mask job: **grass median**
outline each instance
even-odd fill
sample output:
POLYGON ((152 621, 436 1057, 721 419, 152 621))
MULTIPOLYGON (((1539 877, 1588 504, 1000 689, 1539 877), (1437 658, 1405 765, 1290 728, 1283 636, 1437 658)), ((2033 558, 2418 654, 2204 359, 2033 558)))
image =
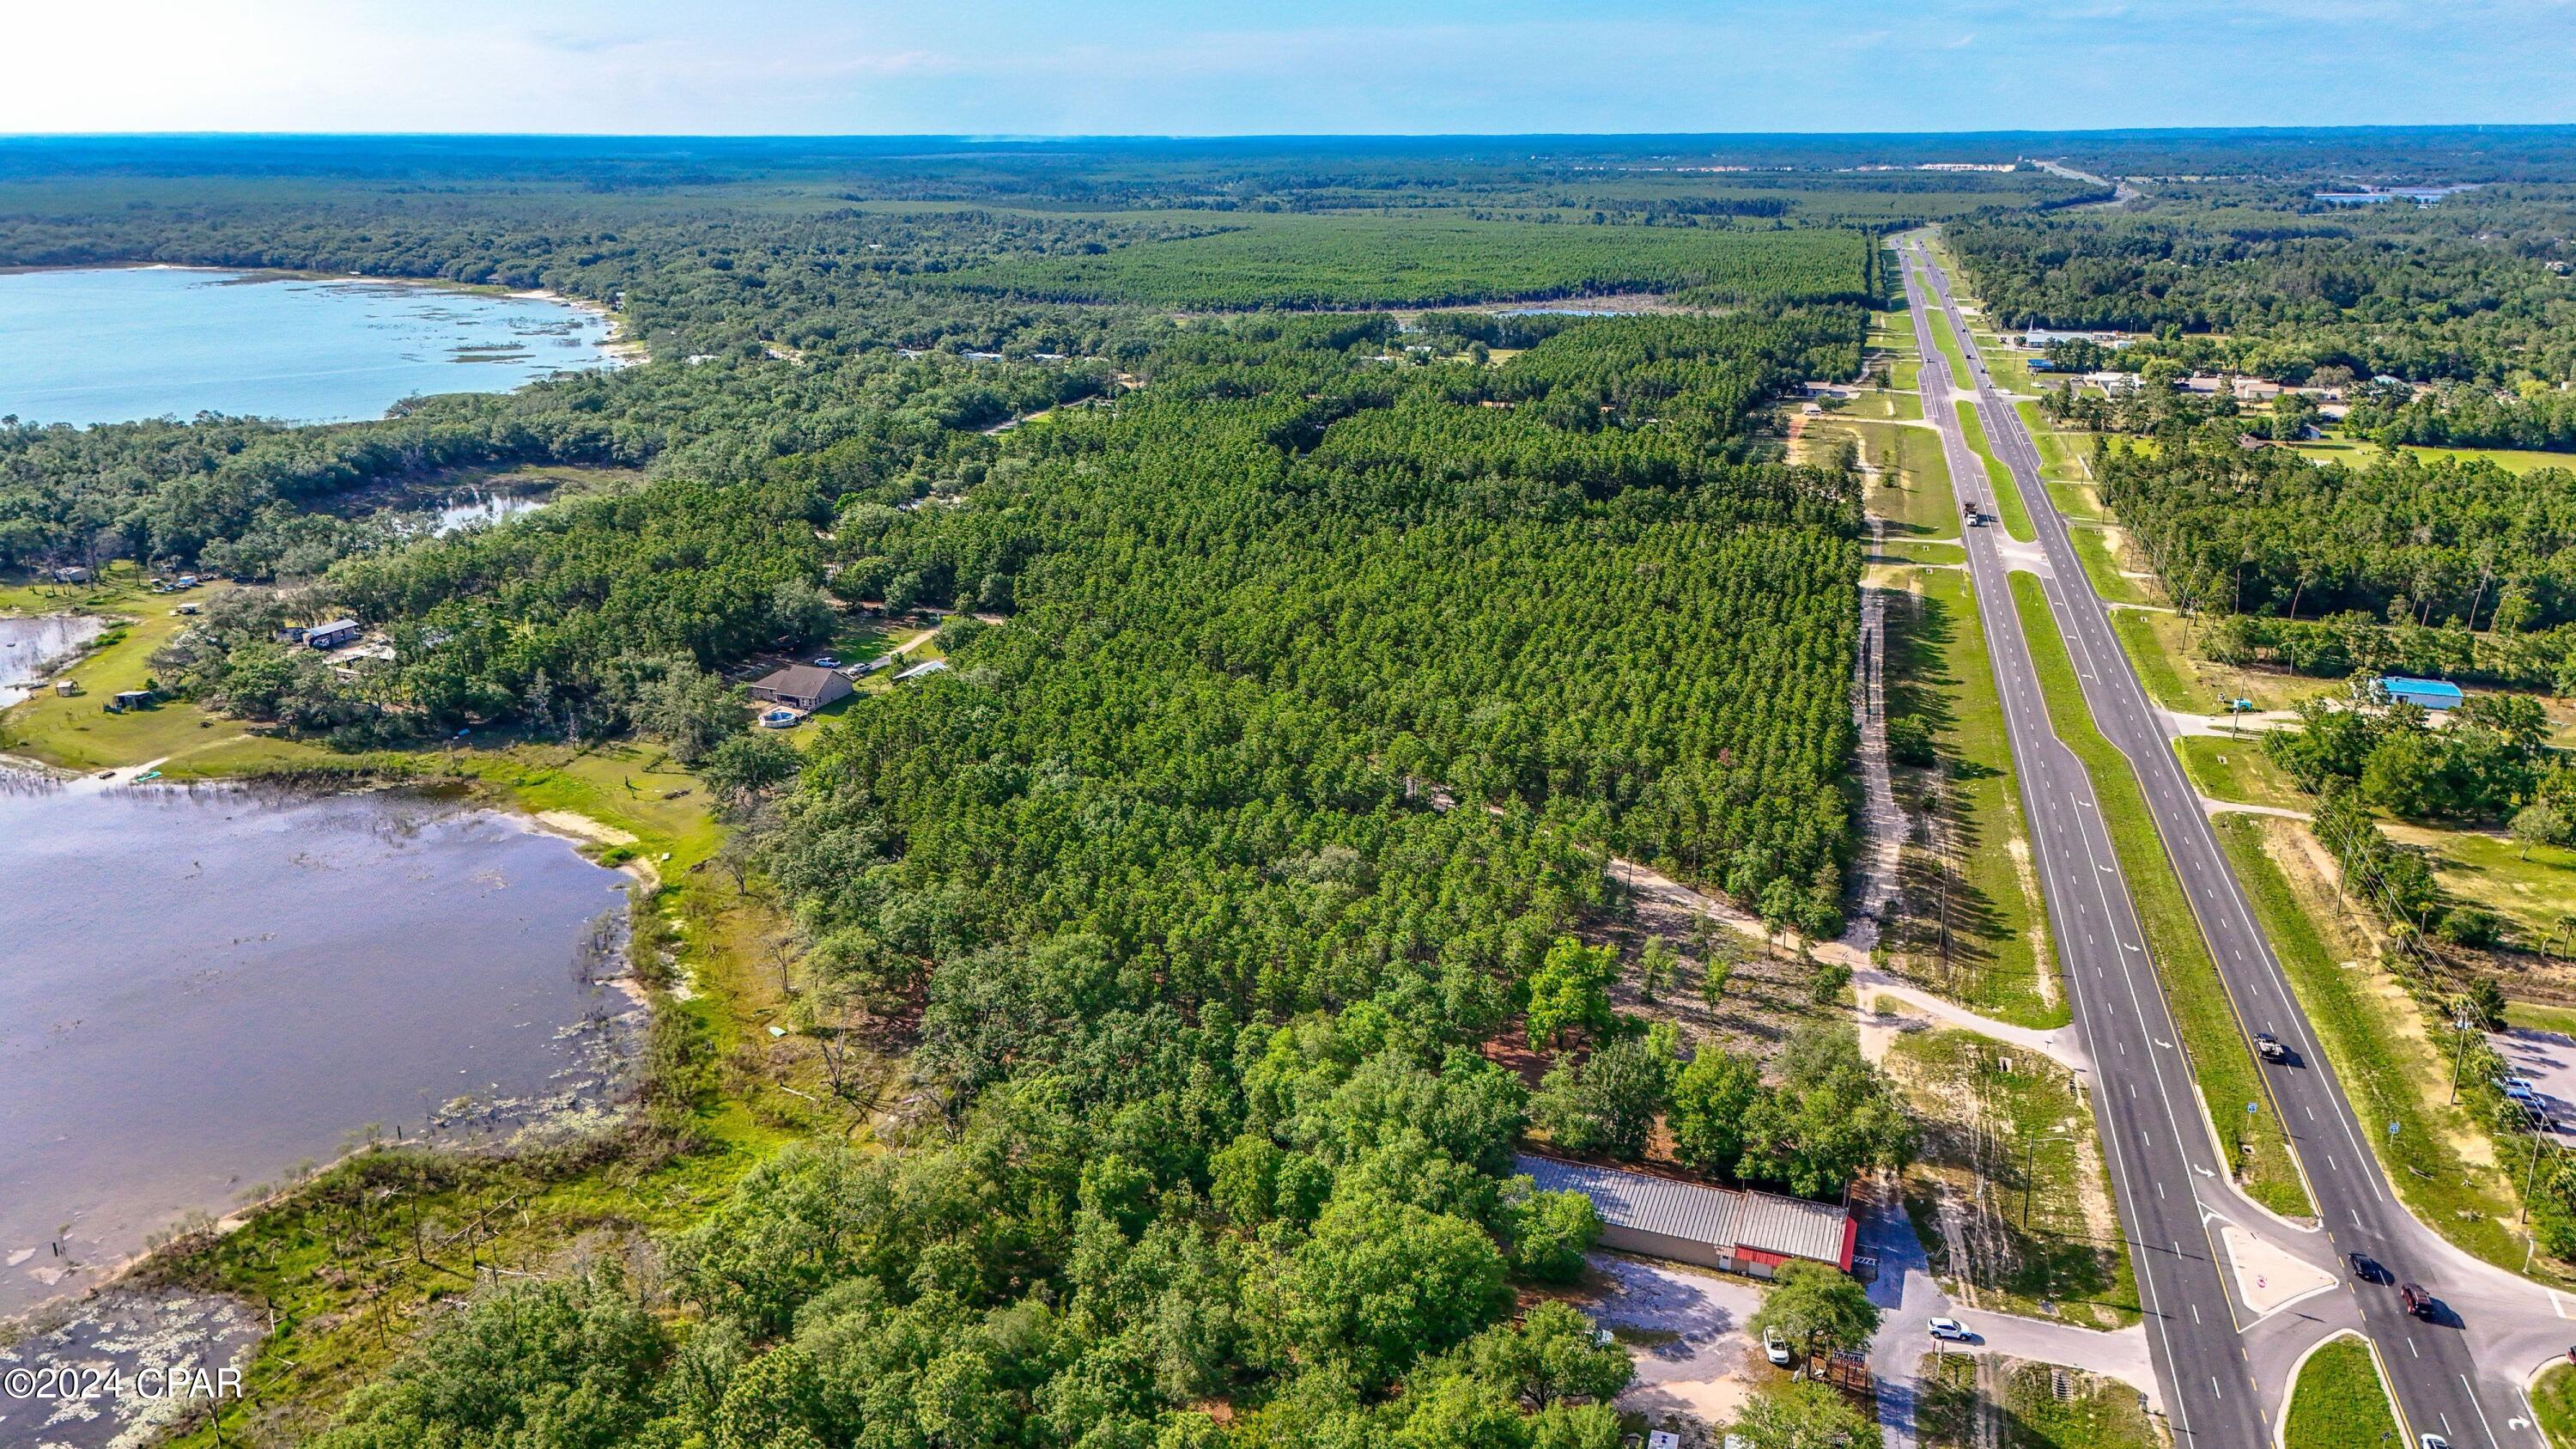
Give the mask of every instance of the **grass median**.
POLYGON ((2010 537, 2019 542, 2036 541, 2035 528, 2010 471, 1995 458, 1989 447, 1974 402, 1963 399, 1954 404, 1968 444, 1983 464, 1996 510, 2010 537))
POLYGON ((2102 819, 2116 852, 2218 1140, 2230 1147, 2244 1191, 2265 1206, 2289 1215, 2313 1212, 2273 1102, 2231 1000, 2159 837, 2141 785, 2128 760, 2097 731, 2038 579, 2017 572, 2010 582, 2055 732, 2084 763, 2093 781, 2102 819), (2261 1107, 2249 1124, 2245 1103, 2261 1107))
POLYGON ((2395 1441, 2398 1428, 2387 1390, 2367 1342, 2349 1334, 2329 1341, 2307 1358, 2293 1385, 2283 1430, 2283 1449, 2382 1449, 2395 1441))

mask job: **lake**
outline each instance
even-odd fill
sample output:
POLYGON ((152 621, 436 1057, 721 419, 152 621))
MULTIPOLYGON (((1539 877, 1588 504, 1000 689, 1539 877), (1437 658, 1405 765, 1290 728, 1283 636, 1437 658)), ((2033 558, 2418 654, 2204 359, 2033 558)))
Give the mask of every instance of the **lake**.
POLYGON ((224 1214, 256 1187, 338 1154, 361 1127, 486 1137, 538 1116, 565 1121, 610 1097, 633 1004, 619 989, 591 979, 622 915, 624 879, 514 817, 423 794, 383 792, 318 796, 236 786, 134 786, 0 774, 0 1312, 0 1317, 86 1286, 189 1213, 224 1214))
POLYGON ((597 312, 545 297, 478 293, 406 282, 296 279, 227 271, 143 266, 0 273, 0 412, 29 422, 87 424, 214 412, 304 423, 373 419, 407 396, 449 392, 504 392, 554 372, 610 365, 608 322, 597 312))
POLYGON ((0 711, 24 700, 59 661, 68 658, 104 630, 105 621, 92 616, 49 614, 45 615, 0 615, 0 711))

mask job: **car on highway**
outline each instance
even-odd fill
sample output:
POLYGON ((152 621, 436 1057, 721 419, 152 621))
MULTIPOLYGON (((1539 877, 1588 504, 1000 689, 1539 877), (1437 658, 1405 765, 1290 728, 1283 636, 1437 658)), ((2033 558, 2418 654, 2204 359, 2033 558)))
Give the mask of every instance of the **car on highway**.
POLYGON ((2435 1301, 2425 1289, 2416 1283, 2409 1282, 2401 1285, 2401 1304, 2405 1313, 2420 1318, 2429 1318, 2435 1301))
POLYGON ((1765 1356, 1773 1366, 1788 1367, 1792 1361, 1793 1355, 1787 1342, 1776 1329, 1765 1329, 1763 1344, 1765 1356))
POLYGON ((2266 1060, 2277 1061, 2287 1060, 2287 1048, 2269 1031, 2257 1031, 2253 1037, 2257 1053, 2266 1060))
POLYGON ((2357 1251, 2346 1254, 2353 1277, 2360 1282, 2375 1283, 2383 1281, 2384 1270, 2369 1255, 2357 1251))
POLYGON ((2440 1434, 2425 1431, 2419 1438, 2419 1449, 2451 1449, 2449 1441, 2440 1434))
POLYGON ((1973 1337, 1965 1325, 1950 1317, 1935 1317, 1929 1320, 1929 1332, 1937 1339, 1952 1341, 1968 1341, 1973 1337))

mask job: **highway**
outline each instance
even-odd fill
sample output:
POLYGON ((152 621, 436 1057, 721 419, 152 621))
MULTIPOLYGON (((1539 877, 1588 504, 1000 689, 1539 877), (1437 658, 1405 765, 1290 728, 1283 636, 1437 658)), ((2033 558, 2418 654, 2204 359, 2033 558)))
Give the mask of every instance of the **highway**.
MULTIPOLYGON (((2360 1249, 2389 1269, 2389 1282, 2346 1286, 2393 1382, 2409 1437, 2436 1431, 2458 1449, 2540 1444, 2539 1432, 2522 1421, 2517 1365, 2495 1364, 2496 1376, 2481 1377, 2458 1314, 2447 1306, 2429 1323, 2401 1311, 2396 1282, 2416 1281, 2444 1299, 2446 1280, 2468 1301, 2455 1253, 2414 1220, 2393 1192, 2252 911, 2201 805, 2081 563, 2043 479, 2038 454, 2012 401, 1996 389, 1939 267, 1919 248, 1907 252, 1918 334, 1926 332, 1919 286, 1928 282, 1968 360, 1978 416, 1990 445, 2014 478, 2037 533, 2045 591, 2099 730, 2130 762, 2144 789, 2158 834, 2228 988, 2241 1032, 2269 1031, 2290 1049, 2291 1062, 2260 1066, 2272 1100, 2260 1106, 2284 1121, 2334 1257, 2360 1249)), ((1980 595, 2005 589, 1990 537, 1976 576, 1980 595)), ((2202 1356, 2196 1335, 2192 1351, 2172 1354, 2186 1394, 2202 1356)), ((2212 1193, 2212 1211, 2246 1223, 2249 1207, 2231 1194, 2212 1193)), ((2271 1436, 2238 1438, 2195 1423, 2205 1442, 2256 1445, 2271 1436)), ((2054 921, 2066 871, 2054 869, 2043 876, 2054 921)), ((2069 980, 2088 983, 2097 962, 2068 960, 2069 980)), ((2298 1231, 2276 1221, 2250 1225, 2278 1240, 2298 1231)), ((1952 462, 1953 478, 1983 479, 1982 466, 1952 462)), ((1937 358, 1929 336, 1921 336, 1928 380, 1937 358)), ((1929 381, 1923 399, 1927 418, 1936 414, 1929 381)), ((2193 1135, 2207 1148, 2207 1130, 2194 1122, 2193 1135)), ((2105 1117, 2106 1132, 2133 1130, 2105 1117)), ((1950 405, 1946 388, 1938 406, 1944 422, 1950 405)), ((2096 1105, 2117 1091, 2106 1079, 2096 1105)), ((2025 799, 2038 792, 2025 774, 2025 799)))
MULTIPOLYGON (((2012 595, 1996 523, 1961 530, 2063 979, 2092 1070, 2090 1093, 2139 1287, 2163 1407, 2179 1445, 2247 1449, 2273 1441, 2238 1334, 2238 1312, 2205 1215, 2201 1187, 2219 1182, 2220 1164, 2130 898, 2084 766, 2053 733, 2012 595)), ((1905 279, 1922 364, 1919 384, 1925 418, 1938 424, 1955 492, 1984 505, 1984 467, 1969 448, 1953 411, 1953 381, 1931 331, 1928 297, 1938 281, 1911 247, 1905 254, 1905 279)))

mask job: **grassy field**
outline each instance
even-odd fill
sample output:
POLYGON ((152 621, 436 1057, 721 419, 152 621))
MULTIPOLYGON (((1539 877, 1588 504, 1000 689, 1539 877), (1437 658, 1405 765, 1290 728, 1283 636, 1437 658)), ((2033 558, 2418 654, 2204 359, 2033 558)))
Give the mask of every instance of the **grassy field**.
POLYGON ((2198 792, 2209 797, 2230 802, 2307 811, 2313 801, 2264 753, 2258 736, 2237 737, 2189 736, 2173 742, 2186 774, 2198 792))
POLYGON ((2114 603, 2149 605, 2162 603, 2162 595, 2149 581, 2130 577, 2112 545, 2112 533, 2102 525, 2071 521, 2068 528, 2069 540, 2097 594, 2114 603))
MULTIPOLYGON (((2409 445, 2403 451, 2429 463, 2449 459, 2487 461, 2518 475, 2544 468, 2576 469, 2576 454, 2529 450, 2421 447, 2409 445)), ((2318 462, 2338 462, 2355 467, 2366 467, 2380 456, 2382 451, 2376 443, 2336 436, 2313 442, 2286 445, 2318 462)))
POLYGON ((2393 1185, 2414 1214, 2461 1248, 2510 1272, 2521 1269, 2526 1243, 2511 1227, 2520 1206, 2512 1185, 2495 1165, 2487 1139, 2465 1109, 2447 1101, 2451 1062, 2428 1034, 2421 1008, 2376 965, 2376 950, 2338 914, 2329 882, 2306 859, 2301 824, 2232 814, 2217 821, 2217 833, 2260 922, 2393 1185))
MULTIPOLYGON (((2062 990, 2055 989, 2055 964, 2002 715, 1969 577, 1961 570, 1917 570, 1907 578, 1908 598, 1889 604, 1888 708, 1892 716, 1918 715, 1932 724, 1937 752, 1947 767, 1945 831, 1954 845, 1950 891, 1950 951, 1946 964, 1939 951, 1937 922, 1909 921, 1900 967, 1930 987, 2001 1020, 2049 1028, 2070 1020, 2062 990)), ((1909 853, 1908 896, 1919 903, 1937 892, 1932 860, 1918 851, 1909 853)), ((1919 792, 1923 781, 1908 777, 1903 788, 1919 792)))
MULTIPOLYGON (((131 587, 95 592, 81 605, 81 612, 101 613, 132 622, 110 627, 90 653, 61 671, 76 679, 83 693, 66 698, 45 690, 0 715, 0 751, 23 754, 75 771, 96 770, 177 756, 242 738, 247 732, 237 722, 218 720, 193 707, 175 702, 117 714, 107 713, 105 703, 117 692, 148 688, 152 681, 150 658, 186 621, 170 612, 178 596, 156 596, 131 587)), ((207 588, 184 597, 201 603, 219 590, 207 588)))
POLYGON ((2576 914, 2576 851, 2548 845, 2523 846, 2509 839, 2476 831, 2433 828, 2409 823, 2386 822, 2383 827, 2392 839, 2426 849, 2443 890, 2498 912, 2509 924, 2511 936, 2527 949, 2537 949, 2557 936, 2558 917, 2576 914))
POLYGON ((1884 543, 1869 561, 1905 564, 1963 566, 1966 562, 1966 551, 1963 545, 1935 540, 1895 540, 1884 543))
POLYGON ((2041 414, 2036 403, 2021 401, 2014 405, 2041 458, 2043 478, 2053 482, 2081 482, 2091 479, 2091 471, 2084 454, 2089 450, 2089 434, 2072 435, 2058 431, 2041 414))
POLYGON ((2112 610, 2113 627, 2156 705, 2185 713, 2210 714, 2219 712, 2223 701, 2244 697, 2261 710, 2286 710, 2307 697, 2336 692, 2344 687, 2343 682, 2218 664, 2201 657, 2191 641, 2190 624, 2177 614, 2145 610, 2112 610))
POLYGON ((2011 473, 1991 454, 1974 406, 1963 400, 1955 405, 1967 442, 1984 467, 1994 511, 2000 517, 2009 536, 2018 542, 2030 542, 2036 539, 2035 529, 2011 473))
POLYGON ((2562 1363, 2551 1366, 2531 1387, 2530 1396, 2539 1426, 2553 1449, 2576 1449, 2576 1366, 2562 1363))
POLYGON ((2368 1345, 2356 1336, 2344 1335, 2329 1341, 2305 1361, 2293 1386, 2283 1429, 2283 1449, 2385 1449, 2394 1442, 2398 1427, 2388 1394, 2368 1345))
POLYGON ((1960 516, 1937 431, 1901 424, 1838 419, 1827 426, 1856 440, 1863 462, 1878 469, 1876 478, 1866 489, 1865 505, 1871 514, 1888 519, 1892 535, 1956 539, 1960 528, 1960 516))
POLYGON ((2277 1211, 2297 1215, 2311 1212, 2304 1185, 2291 1158, 2278 1113, 2226 989, 2156 831, 2142 788, 2127 761, 2095 728, 2037 578, 2015 573, 2011 583, 2055 731, 2085 764, 2093 780, 2101 815, 2116 851, 2219 1140, 2235 1148, 2241 1182, 2250 1196, 2277 1211), (2243 1104, 2258 1101, 2263 1109, 2257 1126, 2248 1128, 2243 1104))
POLYGON ((1908 1207, 1941 1275, 1966 1282, 1975 1306, 2046 1318, 2043 1301, 2057 1304, 2057 1317, 2086 1326, 2113 1330, 2140 1319, 2136 1287, 2095 1137, 2093 1119, 2060 1066, 2014 1052, 2013 1071, 2002 1070, 2005 1049, 1991 1039, 1961 1030, 1899 1033, 1890 1044, 1888 1066, 1904 1085, 1919 1116, 1937 1126, 1926 1135, 1923 1159, 1906 1177, 1908 1207), (1963 1222, 1957 1252, 1941 1229, 1930 1200, 1946 1187, 1963 1222))

